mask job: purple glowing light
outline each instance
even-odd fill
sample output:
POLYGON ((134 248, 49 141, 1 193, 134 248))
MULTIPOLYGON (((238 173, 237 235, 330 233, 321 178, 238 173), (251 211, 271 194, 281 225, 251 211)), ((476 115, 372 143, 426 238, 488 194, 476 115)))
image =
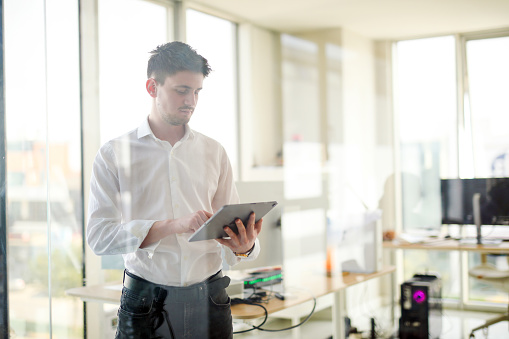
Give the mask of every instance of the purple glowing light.
POLYGON ((424 292, 420 290, 417 290, 413 295, 413 297, 414 301, 418 303, 418 304, 422 303, 426 300, 426 296, 424 292))

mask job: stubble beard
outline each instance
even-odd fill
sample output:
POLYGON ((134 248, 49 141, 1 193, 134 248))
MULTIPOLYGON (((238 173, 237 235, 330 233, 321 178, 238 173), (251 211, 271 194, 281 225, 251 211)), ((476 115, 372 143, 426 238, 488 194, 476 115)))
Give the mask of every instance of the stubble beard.
POLYGON ((189 122, 192 115, 192 112, 190 116, 186 117, 179 117, 169 114, 171 113, 165 113, 167 114, 162 114, 162 117, 165 122, 173 126, 182 126, 188 123, 189 122))

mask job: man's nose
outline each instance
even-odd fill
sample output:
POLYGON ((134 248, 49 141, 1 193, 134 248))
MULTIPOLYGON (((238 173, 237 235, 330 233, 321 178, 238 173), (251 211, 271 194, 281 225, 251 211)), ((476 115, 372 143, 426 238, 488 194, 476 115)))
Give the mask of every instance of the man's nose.
POLYGON ((196 104, 197 100, 197 94, 191 93, 185 97, 185 102, 184 100, 185 105, 192 106, 193 108, 196 104))

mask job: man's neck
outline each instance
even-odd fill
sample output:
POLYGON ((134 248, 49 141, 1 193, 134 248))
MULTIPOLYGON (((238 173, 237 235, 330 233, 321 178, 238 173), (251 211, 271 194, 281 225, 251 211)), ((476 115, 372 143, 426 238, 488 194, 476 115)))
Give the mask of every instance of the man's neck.
POLYGON ((169 142, 174 147, 175 143, 182 139, 185 133, 185 125, 180 125, 176 126, 165 123, 161 121, 155 121, 154 117, 150 114, 148 121, 149 121, 149 125, 152 131, 157 138, 169 142))

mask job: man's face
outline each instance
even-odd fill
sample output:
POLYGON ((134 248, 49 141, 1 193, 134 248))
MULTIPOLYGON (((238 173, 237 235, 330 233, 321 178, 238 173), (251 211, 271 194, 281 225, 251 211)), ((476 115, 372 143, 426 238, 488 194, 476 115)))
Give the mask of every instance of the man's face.
POLYGON ((188 123, 193 113, 198 101, 198 95, 202 87, 204 77, 202 73, 187 71, 182 71, 167 77, 163 85, 155 84, 157 90, 155 98, 157 110, 162 120, 169 124, 176 126, 180 126, 188 123))

